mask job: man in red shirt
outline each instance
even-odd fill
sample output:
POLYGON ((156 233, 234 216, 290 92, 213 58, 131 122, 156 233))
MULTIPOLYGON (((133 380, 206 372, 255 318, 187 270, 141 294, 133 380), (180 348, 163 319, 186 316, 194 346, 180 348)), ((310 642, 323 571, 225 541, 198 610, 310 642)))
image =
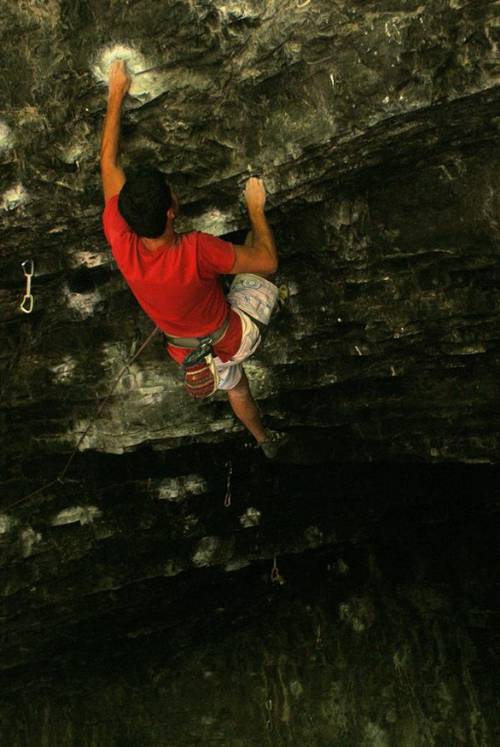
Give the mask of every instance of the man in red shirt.
POLYGON ((177 234, 173 228, 179 201, 160 172, 154 169, 142 169, 125 177, 118 158, 121 107, 131 83, 124 61, 118 60, 113 63, 110 74, 107 112, 102 136, 100 164, 105 202, 103 217, 104 231, 119 268, 144 311, 167 336, 169 355, 180 364, 191 351, 193 339, 212 335, 214 361, 218 377, 218 388, 227 392, 234 413, 252 434, 267 456, 274 457, 282 439, 281 435, 264 428, 241 363, 254 352, 260 341, 260 332, 255 320, 268 325, 279 291, 269 279, 278 267, 278 255, 273 235, 264 213, 265 189, 262 180, 252 177, 247 181, 245 196, 252 229, 245 246, 235 245, 202 232, 177 234), (236 275, 226 300, 220 281, 222 274, 236 275))

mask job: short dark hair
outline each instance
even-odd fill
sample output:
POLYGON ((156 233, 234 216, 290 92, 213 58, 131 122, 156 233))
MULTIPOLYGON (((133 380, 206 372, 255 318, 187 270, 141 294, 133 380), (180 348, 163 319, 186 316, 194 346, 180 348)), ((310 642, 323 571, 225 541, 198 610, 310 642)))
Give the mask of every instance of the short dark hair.
POLYGON ((148 238, 156 238, 162 235, 165 229, 167 221, 167 210, 172 206, 172 193, 163 173, 153 168, 142 168, 127 174, 126 181, 119 194, 118 207, 120 212, 134 232, 148 238))

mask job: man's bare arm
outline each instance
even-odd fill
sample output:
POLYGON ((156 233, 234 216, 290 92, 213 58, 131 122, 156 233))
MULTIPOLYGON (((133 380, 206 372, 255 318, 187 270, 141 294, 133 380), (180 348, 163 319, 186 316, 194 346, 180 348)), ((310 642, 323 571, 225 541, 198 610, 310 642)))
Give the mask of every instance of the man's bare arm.
POLYGON ((230 274, 236 274, 244 272, 251 272, 269 274, 276 272, 278 265, 278 254, 273 234, 264 212, 266 194, 263 180, 252 176, 246 183, 245 197, 252 229, 252 244, 248 246, 235 246, 236 254, 236 260, 230 274))
POLYGON ((100 164, 105 202, 118 193, 125 182, 125 174, 119 164, 120 123, 122 103, 130 86, 131 80, 123 60, 117 60, 113 63, 110 74, 107 110, 102 133, 100 164))

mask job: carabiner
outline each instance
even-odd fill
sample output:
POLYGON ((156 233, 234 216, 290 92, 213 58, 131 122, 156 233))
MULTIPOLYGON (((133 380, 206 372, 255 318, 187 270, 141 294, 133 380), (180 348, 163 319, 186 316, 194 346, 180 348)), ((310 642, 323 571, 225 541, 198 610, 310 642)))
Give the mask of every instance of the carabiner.
POLYGON ((23 298, 23 299, 20 305, 20 310, 27 314, 28 314, 32 312, 34 303, 34 299, 32 295, 30 294, 26 294, 23 298))
POLYGON ((31 293, 31 279, 34 273, 34 263, 33 259, 27 259, 21 263, 22 268, 26 279, 26 291, 20 306, 21 311, 28 314, 32 312, 34 303, 34 299, 31 293))
POLYGON ((26 259, 28 260, 24 260, 21 264, 24 273, 26 277, 32 277, 34 273, 34 263, 33 259, 26 259), (27 267, 28 265, 30 269, 26 269, 27 267))

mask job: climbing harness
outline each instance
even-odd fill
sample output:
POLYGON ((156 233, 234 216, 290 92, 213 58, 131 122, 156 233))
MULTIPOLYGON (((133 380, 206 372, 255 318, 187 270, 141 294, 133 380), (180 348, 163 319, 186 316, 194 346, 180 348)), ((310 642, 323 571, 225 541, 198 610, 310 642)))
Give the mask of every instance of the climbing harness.
POLYGON ((180 348, 198 349, 206 341, 211 345, 218 343, 222 340, 229 326, 229 317, 227 317, 221 326, 208 335, 201 337, 197 337, 185 338, 172 336, 165 333, 163 333, 169 345, 180 348))
POLYGON ((5 508, 9 509, 59 483, 62 484, 65 476, 81 444, 92 426, 106 404, 114 392, 123 375, 137 358, 145 349, 160 330, 156 326, 143 343, 121 370, 108 393, 97 409, 93 418, 92 418, 82 434, 60 473, 55 479, 39 488, 31 493, 19 499, 5 508))
POLYGON ((219 382, 219 377, 213 357, 213 346, 223 338, 229 326, 229 318, 227 318, 221 326, 211 334, 197 338, 185 338, 173 337, 165 334, 168 343, 174 347, 193 349, 185 359, 181 367, 183 373, 185 390, 191 396, 198 399, 204 399, 214 394, 217 390, 219 382))
POLYGON ((33 295, 31 293, 31 279, 34 273, 34 263, 33 259, 27 259, 21 263, 24 275, 26 279, 26 285, 25 294, 21 303, 20 306, 21 311, 27 314, 31 313, 33 309, 34 301, 33 295))

